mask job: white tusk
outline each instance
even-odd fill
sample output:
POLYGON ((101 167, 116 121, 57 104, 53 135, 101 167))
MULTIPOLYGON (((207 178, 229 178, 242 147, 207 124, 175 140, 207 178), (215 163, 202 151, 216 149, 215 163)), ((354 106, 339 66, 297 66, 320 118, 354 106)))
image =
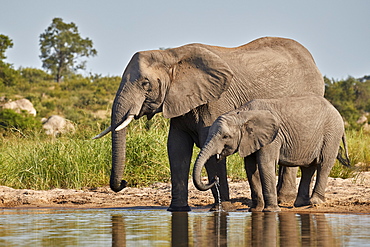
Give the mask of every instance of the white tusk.
POLYGON ((216 154, 216 159, 219 160, 220 158, 220 154, 216 154))
POLYGON ((92 138, 93 139, 98 139, 104 136, 108 133, 111 132, 111 126, 109 126, 109 127, 99 134, 92 138))
POLYGON ((128 124, 133 120, 134 116, 135 115, 129 115, 125 121, 117 127, 116 127, 115 131, 119 131, 127 127, 128 124))

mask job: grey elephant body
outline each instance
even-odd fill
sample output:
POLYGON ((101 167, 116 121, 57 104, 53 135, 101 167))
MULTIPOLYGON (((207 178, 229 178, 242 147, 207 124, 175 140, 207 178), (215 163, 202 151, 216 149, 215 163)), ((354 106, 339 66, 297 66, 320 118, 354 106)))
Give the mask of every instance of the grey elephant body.
MULTIPOLYGON (((324 81, 310 53, 301 44, 289 39, 267 37, 259 39, 242 46, 234 48, 226 48, 197 44, 193 44, 171 49, 139 52, 135 54, 126 68, 112 108, 111 126, 97 137, 112 132, 112 170, 110 183, 112 190, 119 191, 126 186, 126 182, 122 179, 124 169, 125 149, 125 127, 132 119, 147 115, 149 119, 156 113, 163 112, 163 116, 171 119, 167 145, 171 172, 172 196, 170 211, 185 211, 190 210, 188 203, 188 179, 193 146, 202 147, 206 139, 209 127, 217 117, 224 113, 237 108, 249 101, 256 98, 277 98, 286 96, 312 93, 323 96, 324 92, 324 81)), ((220 176, 221 201, 229 200, 229 194, 227 182, 225 165, 216 167, 212 165, 217 161, 211 157, 206 166, 209 177, 220 176)), ((216 191, 212 190, 214 197, 218 200, 216 191)))
POLYGON ((237 151, 244 158, 247 175, 251 190, 253 204, 251 210, 279 211, 277 201, 275 168, 277 164, 285 166, 301 166, 302 175, 295 206, 321 203, 324 199, 325 189, 329 173, 338 155, 341 140, 343 139, 345 150, 345 158, 339 158, 345 165, 349 165, 348 153, 346 146, 343 120, 338 111, 323 97, 312 95, 299 97, 290 97, 279 99, 259 99, 253 100, 239 108, 221 116, 211 126, 207 140, 198 157, 195 165, 193 174, 194 182, 198 189, 203 190, 207 189, 214 184, 204 185, 200 179, 200 173, 204 163, 210 157, 214 155, 228 156, 237 151), (312 177, 317 168, 316 182, 311 197, 309 190, 312 177))

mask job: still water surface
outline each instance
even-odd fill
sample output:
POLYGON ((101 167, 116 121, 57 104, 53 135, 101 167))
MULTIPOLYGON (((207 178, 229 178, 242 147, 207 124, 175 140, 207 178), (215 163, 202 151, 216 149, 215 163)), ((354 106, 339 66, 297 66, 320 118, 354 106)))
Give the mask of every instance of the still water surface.
POLYGON ((370 246, 370 215, 316 214, 277 213, 219 212, 194 211, 186 213, 174 213, 168 212, 163 209, 134 209, 38 209, 23 210, 9 209, 0 209, 0 246, 208 246, 347 246, 370 246))

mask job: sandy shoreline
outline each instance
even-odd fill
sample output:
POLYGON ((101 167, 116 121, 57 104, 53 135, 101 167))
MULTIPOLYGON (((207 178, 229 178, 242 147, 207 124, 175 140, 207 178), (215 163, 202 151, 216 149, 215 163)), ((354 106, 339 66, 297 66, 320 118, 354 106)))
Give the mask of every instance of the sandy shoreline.
MULTIPOLYGON (((130 208, 134 207, 153 208, 161 208, 166 209, 170 203, 171 197, 171 188, 169 183, 156 183, 149 187, 143 188, 126 188, 118 193, 111 191, 109 187, 104 187, 80 190, 62 189, 56 189, 44 191, 12 189, 4 186, 0 186, 0 208, 4 209, 13 208, 118 208, 130 208)), ((295 208, 292 202, 281 205, 282 211, 293 212, 311 212, 334 213, 363 213, 370 214, 370 172, 363 172, 354 178, 345 179, 335 178, 329 178, 326 194, 326 202, 320 205, 295 208)), ((247 210, 250 203, 250 195, 249 186, 247 181, 240 182, 230 182, 230 195, 232 207, 241 210, 247 210)), ((211 207, 213 202, 213 198, 210 191, 202 192, 195 189, 191 181, 189 181, 189 205, 194 209, 207 209, 211 207)))

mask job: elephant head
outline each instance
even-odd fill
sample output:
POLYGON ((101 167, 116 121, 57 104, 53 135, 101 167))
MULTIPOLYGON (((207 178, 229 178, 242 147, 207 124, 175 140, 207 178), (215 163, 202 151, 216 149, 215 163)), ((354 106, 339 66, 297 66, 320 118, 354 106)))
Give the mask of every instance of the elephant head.
POLYGON ((123 180, 121 181, 123 175, 126 143, 125 136, 126 132, 125 127, 130 123, 132 119, 136 119, 146 115, 150 120, 156 113, 163 112, 164 117, 171 118, 183 115, 196 107, 218 99, 221 95, 230 85, 233 75, 228 65, 218 56, 201 45, 197 44, 192 44, 173 49, 138 52, 132 58, 125 70, 112 107, 111 126, 93 139, 99 138, 112 131, 112 168, 110 184, 112 190, 117 192, 124 188, 127 183, 123 180))
POLYGON ((202 191, 210 189, 216 183, 213 181, 206 185, 201 181, 201 172, 204 165, 211 156, 215 155, 219 158, 223 158, 232 154, 239 150, 240 157, 245 157, 255 152, 264 146, 270 144, 275 138, 278 132, 280 124, 276 117, 269 111, 261 110, 239 110, 235 110, 220 116, 212 125, 210 128, 206 143, 199 153, 194 166, 193 175, 193 179, 195 187, 202 191))

